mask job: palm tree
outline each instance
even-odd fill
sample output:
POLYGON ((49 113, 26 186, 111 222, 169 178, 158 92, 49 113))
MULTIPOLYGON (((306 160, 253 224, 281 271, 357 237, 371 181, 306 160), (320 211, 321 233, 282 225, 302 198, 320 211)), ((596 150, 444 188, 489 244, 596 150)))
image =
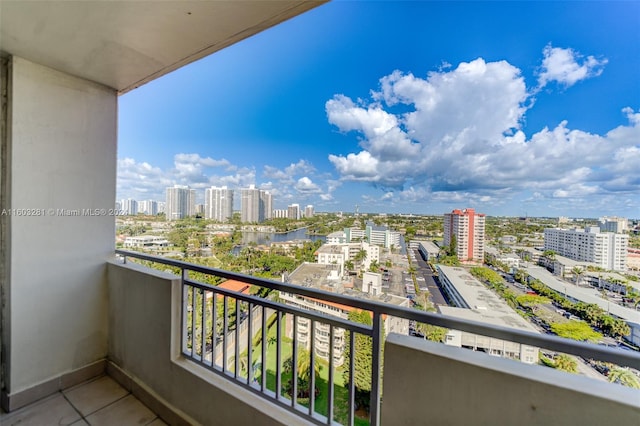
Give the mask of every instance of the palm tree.
MULTIPOLYGON (((299 347, 297 355, 297 366, 296 370, 297 380, 297 398, 308 398, 310 395, 309 385, 311 380, 311 360, 310 351, 303 347, 299 347)), ((293 373, 293 357, 289 357, 283 364, 283 372, 288 373, 293 373)), ((318 378, 323 368, 318 362, 314 362, 314 376, 318 378)), ((293 389, 293 377, 285 386, 285 392, 291 394, 293 389)), ((317 391, 317 384, 314 392, 315 394, 317 391)))
POLYGON ((362 265, 365 260, 366 260, 367 256, 367 251, 364 249, 360 249, 354 257, 354 261, 359 264, 359 267, 362 268, 362 265))
POLYGON ((634 373, 627 368, 617 367, 613 367, 609 372, 608 378, 610 382, 617 383, 636 389, 640 389, 640 381, 634 373))
POLYGON ((580 287, 580 279, 581 281, 583 271, 582 268, 578 267, 574 267, 572 270, 573 276, 574 274, 575 282, 576 286, 580 287))
POLYGON ((568 355, 564 354, 560 354, 555 357, 555 365, 556 369, 572 373, 578 373, 577 363, 576 359, 568 355))

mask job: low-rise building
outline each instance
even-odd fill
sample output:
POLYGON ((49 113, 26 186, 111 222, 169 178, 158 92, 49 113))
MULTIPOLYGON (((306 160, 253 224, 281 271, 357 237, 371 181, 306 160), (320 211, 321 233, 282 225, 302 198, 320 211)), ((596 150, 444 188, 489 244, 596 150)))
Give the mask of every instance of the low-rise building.
MULTIPOLYGON (((372 290, 381 286, 367 285, 370 292, 366 293, 354 289, 354 284, 352 280, 343 280, 337 265, 327 265, 312 263, 304 263, 284 279, 287 283, 315 288, 339 294, 400 306, 408 307, 410 302, 407 298, 379 293, 372 290)), ((302 318, 297 318, 297 342, 308 349, 313 348, 317 356, 328 361, 330 352, 329 339, 331 325, 302 318), (311 327, 314 327, 314 341, 311 343, 311 327)), ((323 314, 347 319, 350 312, 356 309, 350 306, 303 296, 285 292, 280 292, 280 300, 289 305, 323 314)), ((344 364, 345 330, 334 326, 333 335, 333 360, 336 367, 344 364)), ((384 325, 385 335, 392 332, 407 335, 409 330, 409 320, 384 315, 384 325)), ((286 323, 286 335, 292 339, 294 331, 293 317, 287 314, 286 323)))
MULTIPOLYGON (((455 306, 438 306, 439 311, 444 315, 521 330, 533 332, 539 332, 535 328, 519 315, 501 298, 471 275, 468 270, 460 267, 451 267, 437 264, 440 282, 449 299, 455 306)), ((525 363, 534 364, 538 362, 538 348, 531 346, 455 330, 451 330, 447 333, 445 344, 481 351, 494 355, 519 360, 525 363)))
POLYGON ((169 241, 163 237, 150 235, 144 235, 142 236, 136 236, 126 237, 123 244, 127 248, 150 248, 165 247, 169 246, 169 241))

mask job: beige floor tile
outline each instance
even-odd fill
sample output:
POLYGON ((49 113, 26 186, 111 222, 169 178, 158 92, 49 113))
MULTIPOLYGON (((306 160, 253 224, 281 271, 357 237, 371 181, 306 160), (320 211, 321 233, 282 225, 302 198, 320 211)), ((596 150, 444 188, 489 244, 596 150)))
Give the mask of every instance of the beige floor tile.
POLYGON ((98 379, 70 389, 63 392, 67 398, 76 409, 82 413, 85 417, 110 404, 126 396, 128 392, 112 379, 106 375, 98 379))
POLYGON ((87 417, 87 420, 91 426, 131 426, 146 425, 155 419, 156 415, 132 395, 129 395, 124 398, 102 409, 87 417))
POLYGON ((91 426, 85 420, 81 419, 69 426, 91 426))
POLYGON ((2 426, 31 426, 54 425, 70 425, 82 418, 61 393, 57 393, 42 400, 10 413, 4 414, 1 419, 2 426))

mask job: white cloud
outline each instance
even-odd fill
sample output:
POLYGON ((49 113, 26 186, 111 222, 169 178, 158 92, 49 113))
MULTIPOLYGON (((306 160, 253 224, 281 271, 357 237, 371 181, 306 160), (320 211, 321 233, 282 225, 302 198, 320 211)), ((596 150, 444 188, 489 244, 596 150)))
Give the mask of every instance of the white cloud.
POLYGON ((305 176, 299 179, 298 180, 295 186, 296 191, 303 194, 314 194, 321 193, 322 191, 319 186, 314 183, 311 179, 305 176))
POLYGON ((544 57, 538 79, 539 87, 544 87, 550 82, 554 81, 564 86, 569 87, 582 80, 600 75, 603 70, 603 66, 608 62, 607 59, 598 60, 593 56, 584 57, 570 48, 554 48, 549 44, 544 48, 543 53, 544 57))
MULTIPOLYGON (((361 138, 359 152, 330 154, 329 159, 342 180, 367 182, 386 190, 382 200, 390 202, 450 202, 462 197, 481 203, 494 203, 523 191, 532 191, 544 198, 585 196, 618 191, 629 191, 632 186, 640 187, 640 143, 640 114, 627 106, 622 111, 630 122, 601 135, 570 128, 565 120, 552 129, 545 128, 528 137, 521 129, 526 111, 533 106, 532 99, 537 89, 529 92, 519 69, 504 61, 487 62, 480 58, 453 68, 430 73, 424 78, 396 71, 380 79, 379 89, 372 92, 372 100, 355 102, 343 95, 336 95, 326 103, 327 120, 343 132, 356 132, 361 138)), ((583 59, 571 49, 556 49, 549 46, 545 49, 543 73, 539 77, 546 83, 553 80, 568 86, 582 79, 598 75, 606 60, 599 61, 591 57, 583 59)))

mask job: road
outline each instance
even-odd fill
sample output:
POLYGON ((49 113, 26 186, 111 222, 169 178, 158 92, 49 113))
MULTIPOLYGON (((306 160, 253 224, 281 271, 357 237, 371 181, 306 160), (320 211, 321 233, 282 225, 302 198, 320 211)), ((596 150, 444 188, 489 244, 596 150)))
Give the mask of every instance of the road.
POLYGON ((448 302, 445 295, 442 292, 436 282, 433 272, 425 260, 423 260, 418 250, 411 250, 410 253, 411 261, 416 270, 416 275, 419 287, 422 289, 426 288, 430 294, 430 299, 433 304, 437 306, 448 306, 448 302))

